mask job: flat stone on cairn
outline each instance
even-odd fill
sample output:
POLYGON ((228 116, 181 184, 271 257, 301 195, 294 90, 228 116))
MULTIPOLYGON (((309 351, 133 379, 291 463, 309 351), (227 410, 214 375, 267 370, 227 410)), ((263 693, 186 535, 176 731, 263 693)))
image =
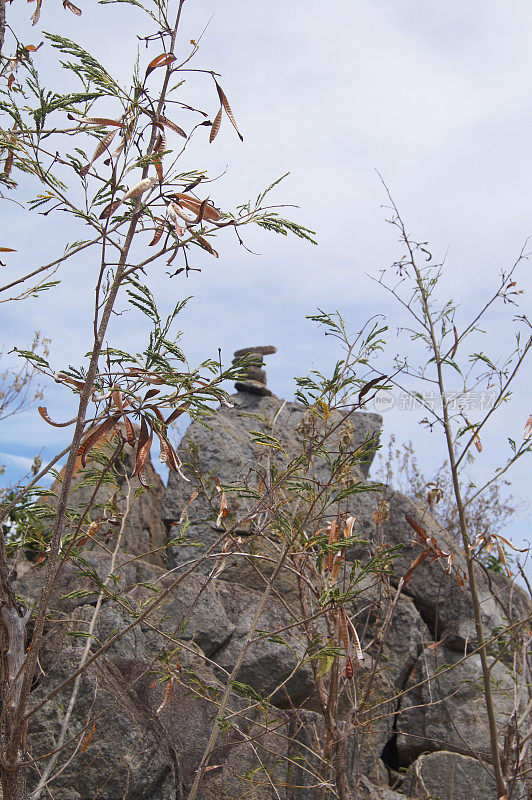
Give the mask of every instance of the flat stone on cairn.
POLYGON ((234 352, 233 364, 238 364, 244 360, 248 363, 243 367, 243 378, 235 383, 235 388, 239 391, 251 393, 266 396, 273 396, 273 394, 267 387, 266 372, 261 368, 263 365, 263 356, 277 352, 276 346, 255 346, 240 349, 234 352))

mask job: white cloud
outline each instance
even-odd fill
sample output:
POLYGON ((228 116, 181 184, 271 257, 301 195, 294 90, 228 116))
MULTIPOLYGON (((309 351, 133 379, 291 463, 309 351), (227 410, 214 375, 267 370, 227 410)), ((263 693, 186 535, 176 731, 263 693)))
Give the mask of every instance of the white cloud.
MULTIPOLYGON (((274 199, 300 204, 293 216, 319 233, 319 248, 251 232, 248 244, 263 255, 254 258, 224 237, 220 242, 220 261, 201 255, 202 274, 169 282, 162 267, 150 268, 149 279, 166 309, 181 295, 198 295, 178 324, 185 330, 183 346, 194 362, 222 347, 229 358, 233 348, 260 341, 277 344, 280 352, 268 365, 271 385, 281 394, 292 391, 291 374, 308 370, 314 357, 322 365, 335 355, 303 317, 317 306, 339 307, 355 330, 370 313, 390 312, 392 328, 400 323, 399 313, 386 294, 366 277, 398 257, 397 235, 385 224, 384 193, 374 168, 385 176, 414 236, 430 241, 440 257, 448 250, 445 291, 470 310, 501 267, 511 264, 532 227, 531 209, 532 163, 529 156, 532 102, 528 84, 532 61, 529 37, 532 24, 532 6, 522 0, 505 3, 410 0, 332 0, 325 6, 315 0, 258 3, 247 0, 207 1, 185 4, 183 42, 196 38, 213 13, 196 64, 216 68, 246 137, 243 146, 226 120, 214 145, 207 145, 207 130, 184 160, 185 168, 201 165, 216 174, 227 168, 227 174, 211 188, 216 202, 224 205, 252 197, 274 178, 289 170, 291 174, 274 199)), ((81 361, 91 334, 91 287, 97 266, 92 258, 80 257, 63 271, 63 284, 48 295, 22 305, 4 306, 6 339, 22 345, 36 328, 53 339, 53 362, 56 368, 81 361)), ((45 3, 42 26, 83 40, 119 73, 125 76, 136 49, 137 17, 122 6, 90 6, 79 20, 45 3)), ((40 263, 61 251, 61 226, 49 217, 24 217, 13 207, 5 212, 10 241, 23 244, 16 268, 40 263)), ((529 414, 529 387, 524 379, 482 456, 490 466, 498 464, 506 436, 529 414)), ((36 417, 10 429, 8 442, 58 441, 59 435, 36 417)), ((214 114, 218 99, 209 77, 190 75, 183 94, 214 114)), ((138 319, 128 314, 114 320, 112 330, 122 343, 134 349, 143 344, 138 319)), ((67 391, 54 389, 46 398, 52 416, 68 418, 67 391)), ((526 466, 515 470, 515 494, 525 494, 529 486, 526 466)), ((422 440, 413 420, 396 420, 405 438, 422 440)), ((499 322, 486 341, 487 349, 500 347, 499 322)), ((521 275, 520 288, 532 290, 530 269, 521 275)), ((28 8, 9 6, 8 14, 26 14, 28 8)), ((433 445, 418 445, 430 462, 433 445)), ((25 41, 36 41, 37 29, 28 28, 25 41)), ((174 112, 183 124, 189 112, 174 112)), ((47 58, 44 46, 37 58, 47 58)))

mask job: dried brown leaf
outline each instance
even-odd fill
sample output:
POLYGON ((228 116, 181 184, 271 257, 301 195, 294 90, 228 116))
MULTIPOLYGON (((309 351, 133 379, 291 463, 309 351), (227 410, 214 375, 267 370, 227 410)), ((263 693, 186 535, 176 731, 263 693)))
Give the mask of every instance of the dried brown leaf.
POLYGON ((95 730, 95 723, 94 721, 88 733, 84 740, 79 752, 84 753, 87 749, 93 737, 95 730))
POLYGON ((405 517, 407 522, 420 538, 422 542, 427 543, 428 539, 425 529, 420 526, 410 515, 406 514, 405 513, 405 517))
MULTIPOLYGON (((160 393, 160 389, 151 388, 153 389, 148 390, 145 395, 143 401, 144 402, 150 399, 160 393)), ((162 420, 162 415, 160 415, 160 411, 156 407, 152 407, 157 414, 158 411, 158 417, 159 415, 162 420)))
POLYGON ((453 325, 453 329, 454 337, 455 340, 453 348, 450 355, 451 359, 454 359, 455 356, 458 348, 459 341, 456 327, 457 326, 453 325))
MULTIPOLYGON (((75 120, 80 123, 91 124, 101 126, 114 126, 122 128, 124 127, 124 123, 118 120, 108 118, 94 117, 82 117, 82 118, 75 120)), ((68 115, 70 119, 77 119, 71 115, 68 115)))
POLYGON ((331 572, 331 580, 334 582, 338 580, 340 568, 343 563, 345 563, 345 551, 340 551, 336 553, 333 565, 331 572))
POLYGON ((36 8, 31 18, 33 27, 35 25, 36 25, 40 17, 41 6, 42 4, 42 0, 37 0, 36 4, 36 8))
POLYGON ((163 172, 161 156, 159 154, 166 150, 166 138, 163 130, 158 136, 155 143, 154 148, 155 157, 154 158, 154 165, 160 184, 163 180, 163 172))
POLYGON ((221 105, 220 108, 212 124, 209 138, 209 142, 212 143, 217 135, 219 131, 221 123, 222 115, 222 111, 223 109, 221 105))
POLYGON ((121 200, 115 200, 110 203, 104 208, 99 217, 99 219, 104 219, 110 217, 118 208, 121 204, 121 200))
POLYGON ((120 390, 115 389, 111 391, 111 397, 114 404, 119 411, 123 414, 123 407, 120 390))
POLYGON ((508 566, 503 548, 497 538, 496 545, 500 562, 502 563, 506 571, 508 577, 511 578, 512 574, 508 566))
POLYGON ((54 379, 56 383, 67 384, 73 386, 80 391, 84 390, 85 383, 72 378, 71 377, 60 372, 54 375, 54 379))
POLYGON ((413 563, 411 564, 406 573, 403 580, 403 586, 409 581, 413 573, 418 566, 428 557, 429 551, 424 549, 417 557, 413 563))
POLYGON ((348 655, 349 647, 349 642, 347 621, 345 612, 342 606, 338 604, 339 620, 339 627, 340 639, 346 653, 348 655))
POLYGON ((190 405, 190 401, 176 408, 168 417, 165 422, 166 425, 168 425, 176 419, 182 414, 186 412, 190 405))
POLYGON ((124 416, 124 420, 126 429, 126 439, 129 445, 132 447, 135 445, 136 438, 133 426, 130 420, 127 416, 124 416))
POLYGON ((222 518, 228 515, 228 505, 226 496, 225 492, 217 487, 220 492, 221 490, 220 508, 218 516, 216 522, 216 527, 220 527, 221 525, 222 518))
POLYGON ((348 539, 352 537, 353 533, 353 529, 356 519, 354 516, 349 516, 346 520, 343 532, 343 538, 348 539))
POLYGON ((184 130, 175 123, 167 118, 163 116, 158 117, 159 122, 168 127, 172 130, 180 135, 185 138, 188 137, 184 130))
POLYGON ((201 247, 206 250, 210 253, 217 258, 219 257, 218 253, 210 244, 205 238, 198 234, 194 232, 194 237, 196 241, 198 241, 201 247))
POLYGON ((106 134, 99 142, 95 150, 91 160, 89 164, 84 167, 81 171, 81 175, 86 175, 92 165, 108 148, 110 144, 115 136, 117 131, 115 129, 106 134))
POLYGON ((345 676, 348 680, 352 679, 354 674, 352 662, 350 657, 348 656, 347 655, 346 661, 345 672, 345 676))
POLYGON ((81 9, 68 0, 63 0, 63 4, 64 8, 69 10, 74 14, 78 16, 80 16, 82 13, 81 9))
POLYGON ((67 422, 63 423, 57 423, 52 420, 49 416, 46 407, 38 406, 38 411, 41 417, 49 424, 53 426, 58 428, 67 427, 72 424, 72 421, 67 422))
POLYGON ((78 451, 77 455, 81 460, 81 465, 85 467, 88 453, 99 441, 113 430, 119 418, 119 415, 114 415, 108 418, 93 432, 82 442, 78 451))
POLYGON ((153 431, 151 428, 148 432, 148 427, 145 419, 143 416, 141 424, 141 430, 139 435, 135 468, 131 477, 139 476, 140 479, 143 484, 143 475, 140 474, 144 469, 150 450, 153 438, 153 431))
POLYGON ((159 218, 155 218, 155 222, 159 223, 158 227, 155 229, 153 239, 149 242, 148 246, 155 246, 160 240, 164 230, 164 220, 159 218))
POLYGON ((207 199, 200 201, 186 194, 178 193, 173 196, 179 203, 195 213, 201 218, 195 221, 200 221, 204 218, 210 221, 216 222, 220 220, 221 216, 217 209, 213 205, 209 203, 207 199))
POLYGON ((510 541, 504 537, 499 534, 494 534, 493 536, 497 539, 503 542, 512 549, 517 552, 524 553, 528 552, 528 548, 526 547, 522 549, 518 548, 510 541))
POLYGON ((386 375, 382 376, 379 376, 371 380, 366 384, 362 387, 358 395, 358 403, 360 404, 364 396, 374 387, 379 383, 383 382, 387 379, 386 375))
MULTIPOLYGON (((328 539, 328 544, 332 545, 338 542, 339 536, 339 532, 338 525, 336 517, 331 523, 329 528, 328 539)), ((332 571, 334 563, 335 553, 333 550, 328 553, 326 565, 328 572, 332 571)))
POLYGON ((4 165, 4 174, 7 178, 8 177, 11 171, 13 164, 14 157, 14 153, 13 150, 8 150, 8 154, 4 165))
POLYGON ((176 60, 176 56, 172 54, 162 53, 150 62, 146 70, 146 78, 156 68, 164 66, 168 66, 176 60))
POLYGON ((164 699, 155 712, 155 717, 162 712, 167 703, 170 696, 175 678, 171 676, 168 681, 164 699))
POLYGON ((241 141, 243 141, 243 137, 239 130, 235 119, 226 96, 217 81, 215 80, 217 90, 221 103, 227 114, 241 141))

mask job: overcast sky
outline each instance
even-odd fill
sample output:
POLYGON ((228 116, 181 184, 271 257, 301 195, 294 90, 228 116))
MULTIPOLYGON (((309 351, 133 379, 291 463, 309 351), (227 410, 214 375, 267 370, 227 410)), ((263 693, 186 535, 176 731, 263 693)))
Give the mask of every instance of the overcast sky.
MULTIPOLYGON (((319 247, 256 232, 246 241, 259 255, 251 255, 227 237, 218 243, 219 261, 200 255, 201 273, 168 281, 161 266, 148 276, 164 310, 182 296, 195 295, 181 319, 183 345, 192 363, 221 351, 227 362, 236 348, 254 344, 275 344, 280 352, 267 361, 269 384, 276 394, 290 398, 294 390, 293 376, 304 374, 315 365, 327 368, 339 353, 304 317, 317 307, 340 310, 354 331, 370 314, 388 314, 392 354, 408 347, 395 330, 406 322, 397 305, 370 278, 401 255, 396 233, 386 222, 385 194, 376 170, 384 176, 414 238, 430 242, 436 259, 447 259, 442 293, 461 303, 460 319, 465 319, 515 258, 532 232, 532 95, 530 91, 532 6, 529 2, 390 0, 287 0, 271 2, 186 0, 182 33, 183 52, 208 24, 195 65, 217 70, 246 140, 241 144, 226 119, 217 140, 209 147, 206 128, 184 166, 206 168, 213 174, 227 172, 212 188, 213 200, 223 208, 246 200, 287 171, 291 174, 275 193, 275 201, 298 204, 292 216, 317 232, 319 247)), ((64 270, 62 285, 39 299, 0 308, 5 348, 27 345, 36 328, 52 340, 52 361, 56 369, 81 362, 90 334, 90 294, 96 268, 90 259, 79 258, 64 270)), ((45 0, 39 25, 24 31, 23 42, 38 44, 41 29, 65 33, 95 53, 116 75, 126 77, 137 47, 136 33, 146 33, 140 14, 124 5, 102 7, 85 0, 80 18, 45 0)), ((64 230, 50 218, 25 216, 3 202, 1 243, 20 250, 3 273, 32 267, 61 252, 64 230)), ((0 459, 10 467, 10 475, 44 446, 48 457, 63 441, 63 433, 45 425, 33 412, 0 429, 0 459)), ((486 437, 477 465, 481 476, 505 460, 507 436, 520 440, 526 417, 532 412, 530 370, 522 375, 513 399, 486 437)), ((427 473, 444 459, 442 439, 419 428, 415 412, 396 409, 385 413, 385 435, 395 432, 399 440, 413 439, 427 473)), ((510 343, 507 309, 499 308, 481 347, 498 357, 510 343)), ((212 83, 201 77, 185 85, 184 94, 214 116, 218 102, 212 83)), ((133 350, 144 343, 137 322, 125 315, 114 326, 114 335, 133 350)), ((45 401, 53 418, 65 417, 69 410, 65 393, 52 386, 45 401)), ((526 499, 530 483, 530 463, 522 462, 513 473, 514 495, 526 499)), ((526 262, 520 273, 523 311, 530 313, 531 266, 526 262)), ((530 536, 530 509, 524 509, 511 528, 519 542, 530 536)), ((7 10, 21 30, 22 16, 33 9, 25 4, 7 10)), ((38 52, 36 62, 46 69, 47 45, 38 52)))

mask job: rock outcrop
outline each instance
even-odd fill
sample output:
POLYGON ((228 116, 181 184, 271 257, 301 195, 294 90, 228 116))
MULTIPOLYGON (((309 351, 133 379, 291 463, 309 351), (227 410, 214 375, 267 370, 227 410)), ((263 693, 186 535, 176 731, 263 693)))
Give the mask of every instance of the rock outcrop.
MULTIPOLYGON (((205 426, 193 421, 178 449, 189 483, 172 472, 166 490, 148 461, 147 474, 153 490, 140 496, 134 505, 109 579, 113 537, 85 544, 80 556, 66 563, 54 590, 39 674, 33 693, 29 741, 33 786, 56 745, 75 687, 65 682, 79 664, 91 626, 89 655, 104 647, 106 652, 83 673, 50 790, 56 800, 185 800, 199 768, 214 724, 219 726, 218 740, 208 762, 199 797, 209 800, 314 800, 335 796, 317 742, 327 740, 316 684, 315 664, 301 620, 296 569, 274 569, 279 547, 274 536, 261 543, 257 536, 256 488, 304 451, 309 422, 308 409, 242 383, 229 408, 219 408, 205 426), (222 720, 214 721, 228 679, 232 689, 222 720), (228 529, 239 546, 221 550, 228 529), (264 446, 266 434, 279 442, 282 448, 264 446), (267 583, 273 584, 266 604, 259 606, 267 583), (101 609, 95 618, 95 600, 103 591, 101 609), (159 602, 152 614, 143 615, 153 601, 159 602), (256 631, 252 631, 254 617, 261 607, 256 631)), ((455 575, 467 573, 460 546, 429 512, 387 486, 382 492, 362 491, 346 495, 358 540, 346 552, 348 572, 379 557, 387 546, 395 547, 387 580, 364 573, 345 608, 366 652, 351 685, 344 679, 338 699, 339 717, 346 732, 343 767, 354 798, 396 800, 406 797, 450 800, 496 800, 486 719, 481 693, 481 673, 467 585, 460 587, 455 575), (415 571, 399 597, 396 589, 419 550, 413 547, 415 533, 406 517, 413 517, 453 560, 451 574, 428 560, 415 571)), ((325 485, 339 453, 359 454, 359 465, 345 478, 363 489, 381 426, 380 416, 347 411, 332 413, 328 423, 333 432, 313 466, 316 483, 325 485)), ((526 596, 498 575, 478 573, 484 624, 489 635, 531 612, 526 596)), ((503 741, 514 706, 514 679, 504 652, 492 670, 497 719, 503 741)), ((41 567, 20 562, 15 591, 30 604, 38 597, 41 567)), ((81 506, 93 491, 80 478, 71 498, 81 506)), ((256 363, 247 379, 267 385, 256 363)), ((317 635, 331 635, 322 619, 315 619, 317 635)), ((112 491, 104 486, 97 500, 104 506, 112 491)), ((332 514, 332 500, 323 503, 323 515, 332 514)), ((120 469, 132 472, 130 454, 120 469)))

